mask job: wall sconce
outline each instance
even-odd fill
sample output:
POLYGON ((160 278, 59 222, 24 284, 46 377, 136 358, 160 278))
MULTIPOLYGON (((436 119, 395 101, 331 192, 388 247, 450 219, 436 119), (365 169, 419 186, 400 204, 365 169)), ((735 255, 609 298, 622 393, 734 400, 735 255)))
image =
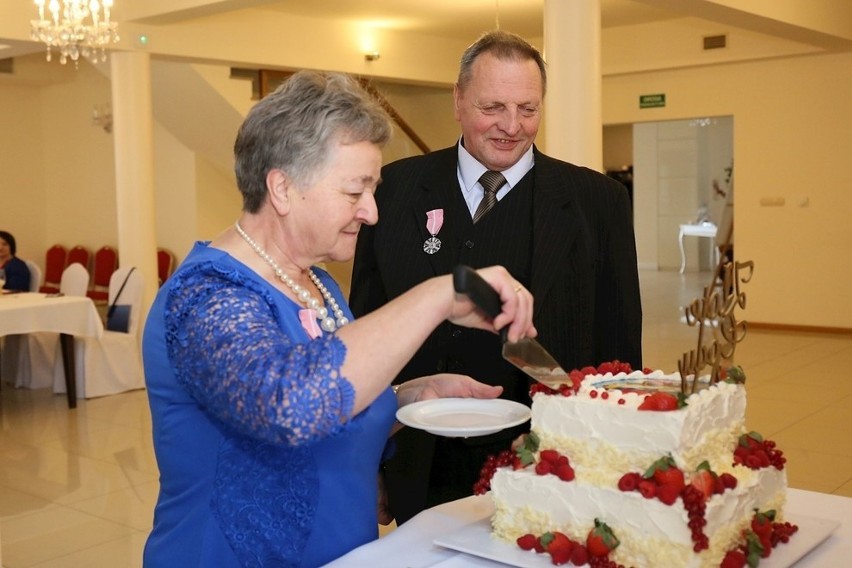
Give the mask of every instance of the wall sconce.
POLYGON ((377 60, 380 58, 380 53, 377 51, 372 51, 374 52, 366 53, 364 56, 365 60, 369 62, 377 60))
POLYGON ((106 103, 101 105, 94 105, 92 111, 92 125, 102 127, 106 133, 112 133, 113 117, 110 103, 106 103))

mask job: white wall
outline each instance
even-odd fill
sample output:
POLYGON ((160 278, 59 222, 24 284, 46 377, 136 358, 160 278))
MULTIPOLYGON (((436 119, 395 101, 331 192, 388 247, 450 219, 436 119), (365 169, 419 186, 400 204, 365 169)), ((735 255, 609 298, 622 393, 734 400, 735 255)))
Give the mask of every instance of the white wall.
POLYGON ((196 238, 200 240, 211 240, 236 221, 242 208, 241 195, 237 189, 235 177, 223 175, 220 170, 212 166, 204 158, 198 157, 195 163, 196 167, 197 190, 196 207, 197 215, 196 238))
MULTIPOLYGON (((385 83, 374 84, 378 91, 384 96, 432 151, 455 144, 460 134, 460 128, 454 117, 452 93, 451 87, 432 87, 385 83)), ((388 161, 407 155, 413 155, 420 152, 410 142, 406 142, 408 153, 393 155, 386 152, 384 158, 388 161)), ((404 134, 398 132, 394 135, 400 143, 405 140, 404 134)))
POLYGON ((92 106, 110 101, 109 80, 86 63, 81 63, 78 69, 64 69, 58 80, 44 86, 36 83, 32 86, 0 85, 0 191, 3 200, 0 210, 0 226, 14 234, 18 243, 19 255, 33 260, 43 267, 45 251, 56 242, 69 247, 80 244, 94 250, 104 245, 116 246, 116 212, 113 150, 111 136, 92 124, 92 106))
POLYGON ((46 231, 47 218, 39 212, 47 201, 43 162, 44 152, 42 121, 42 93, 40 88, 27 86, 9 86, 0 88, 0 109, 9 109, 13 112, 0 112, 0 228, 15 235, 18 256, 35 261, 43 265, 45 252, 49 246, 46 231))
POLYGON ((635 123, 707 116, 732 115, 735 126, 734 133, 736 258, 755 261, 755 276, 746 287, 748 306, 745 318, 752 322, 852 329, 852 294, 847 293, 852 277, 852 226, 847 217, 852 205, 852 171, 846 166, 852 153, 852 137, 847 129, 852 122, 852 72, 852 53, 800 57, 659 72, 613 76, 604 78, 604 123, 635 123), (667 93, 667 107, 655 109, 638 109, 639 94, 667 93), (760 205, 763 198, 784 199, 784 206, 770 207, 760 205))
POLYGON ((197 187, 195 165, 196 154, 182 144, 166 129, 155 121, 154 125, 155 207, 157 222, 155 235, 158 247, 166 248, 174 254, 178 263, 186 256, 194 241, 198 238, 196 205, 197 197, 197 187))
MULTIPOLYGON (((56 242, 69 248, 79 244, 94 251, 104 245, 117 247, 117 230, 113 136, 92 123, 92 107, 111 101, 110 80, 84 59, 76 70, 70 65, 62 69, 65 73, 59 80, 30 86, 0 84, 0 224, 0 228, 12 232, 18 242, 19 256, 33 260, 43 267, 45 251, 56 242)), ((199 206, 203 213, 202 220, 215 219, 219 211, 239 211, 239 197, 220 199, 209 209, 199 205, 199 193, 208 196, 236 192, 233 182, 204 164, 198 166, 198 156, 155 121, 154 128, 155 194, 157 244, 171 250, 180 261, 197 238, 211 238, 210 229, 199 229, 199 206)))

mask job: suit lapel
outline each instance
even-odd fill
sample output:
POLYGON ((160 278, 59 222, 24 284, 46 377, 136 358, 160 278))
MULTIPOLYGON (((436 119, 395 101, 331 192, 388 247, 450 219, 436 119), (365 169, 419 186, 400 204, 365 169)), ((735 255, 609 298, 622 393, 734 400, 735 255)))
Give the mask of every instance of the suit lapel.
POLYGON ((569 182, 561 176, 556 162, 536 151, 534 172, 533 231, 532 281, 530 290, 536 299, 534 317, 536 317, 546 302, 543 301, 552 287, 559 271, 555 269, 564 254, 564 250, 573 246, 579 230, 579 217, 576 205, 571 198, 569 182))

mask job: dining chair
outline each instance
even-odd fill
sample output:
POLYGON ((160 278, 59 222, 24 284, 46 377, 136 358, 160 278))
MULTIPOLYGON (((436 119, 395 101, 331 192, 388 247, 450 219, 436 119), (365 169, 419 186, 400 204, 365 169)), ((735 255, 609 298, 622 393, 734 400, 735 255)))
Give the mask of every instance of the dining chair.
POLYGON ((48 249, 46 253, 45 262, 44 282, 39 288, 39 292, 46 293, 55 293, 59 292, 60 281, 62 276, 62 273, 66 266, 67 251, 63 245, 55 244, 48 249))
POLYGON ((30 273, 30 281, 29 292, 37 292, 41 285, 42 275, 42 271, 40 267, 34 262, 30 260, 24 260, 24 261, 28 268, 30 273))
MULTIPOLYGON (((14 334, 5 336, 2 343, 2 357, 0 357, 0 377, 5 381, 14 384, 16 388, 30 382, 31 372, 28 334, 14 334)), ((34 292, 39 289, 41 280, 41 270, 33 261, 22 259, 30 272, 29 292, 34 292)))
MULTIPOLYGON (((16 334, 6 336, 3 341, 2 359, 0 359, 0 375, 5 381, 12 382, 16 387, 35 388, 30 386, 32 374, 30 359, 30 337, 26 334, 16 334)), ((34 261, 22 259, 28 268, 30 275, 29 292, 36 292, 40 289, 42 270, 34 261)))
POLYGON ((88 249, 80 245, 77 245, 69 250, 66 261, 66 267, 74 263, 80 263, 87 271, 89 270, 91 253, 88 249))
MULTIPOLYGON (((23 337, 16 371, 14 377, 14 383, 17 388, 39 389, 52 387, 54 383, 54 374, 58 364, 61 369, 62 357, 59 343, 58 334, 43 332, 29 334, 23 337)), ((79 263, 72 263, 62 271, 59 293, 68 296, 86 296, 89 282, 89 272, 79 263)))
POLYGON ((90 277, 88 270, 84 265, 75 262, 68 265, 63 271, 60 284, 60 292, 65 295, 72 296, 85 296, 88 290, 90 277))
POLYGON ((174 269, 175 258, 172 252, 164 248, 157 248, 157 261, 159 286, 161 286, 172 273, 174 269))
POLYGON ((108 295, 110 280, 118 266, 118 253, 111 247, 107 246, 103 246, 95 252, 93 261, 91 289, 86 293, 94 301, 96 305, 106 305, 108 301, 108 295))
MULTIPOLYGON (((142 317, 141 309, 144 280, 139 270, 131 267, 123 267, 113 272, 109 282, 108 303, 113 304, 130 306, 129 324, 127 333, 116 331, 105 330, 100 338, 75 338, 75 361, 77 398, 91 398, 120 393, 125 391, 144 388, 145 384, 140 349, 139 332, 142 317)), ((54 365, 54 393, 66 393, 64 374, 61 370, 61 359, 54 365)))

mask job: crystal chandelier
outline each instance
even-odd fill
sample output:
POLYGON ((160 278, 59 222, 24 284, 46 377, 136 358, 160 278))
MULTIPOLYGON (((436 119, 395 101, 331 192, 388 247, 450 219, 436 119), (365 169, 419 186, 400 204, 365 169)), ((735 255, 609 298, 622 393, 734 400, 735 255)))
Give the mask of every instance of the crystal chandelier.
POLYGON ((110 22, 110 10, 113 5, 113 0, 61 0, 49 0, 47 7, 50 13, 49 19, 45 19, 45 8, 46 0, 34 0, 39 12, 39 18, 31 21, 31 38, 47 45, 47 60, 51 61, 53 48, 58 48, 60 55, 60 64, 66 64, 68 57, 77 64, 80 54, 93 61, 105 61, 106 57, 105 46, 119 41, 116 22, 110 22))

